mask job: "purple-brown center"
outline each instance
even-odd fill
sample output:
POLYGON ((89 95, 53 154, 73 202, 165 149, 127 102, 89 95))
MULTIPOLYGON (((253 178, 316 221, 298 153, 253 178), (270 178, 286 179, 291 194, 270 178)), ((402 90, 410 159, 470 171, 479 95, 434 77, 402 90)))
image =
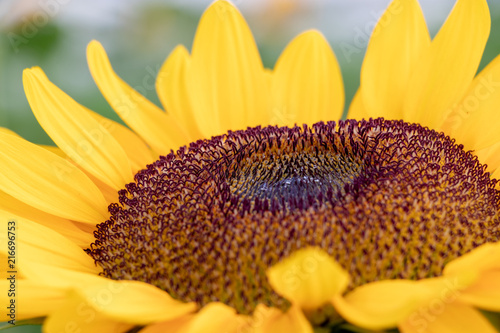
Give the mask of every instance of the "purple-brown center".
POLYGON ((277 127, 253 128, 199 141, 161 158, 135 176, 135 181, 120 192, 119 203, 110 205, 111 219, 98 225, 94 242, 87 251, 102 268, 104 276, 114 279, 143 281, 163 289, 176 299, 196 302, 202 305, 215 301, 226 303, 241 313, 250 314, 259 302, 286 310, 289 303, 273 291, 266 277, 266 269, 299 249, 308 246, 319 246, 339 262, 352 276, 351 289, 371 281, 400 278, 416 280, 440 275, 446 263, 487 242, 500 240, 500 193, 477 158, 445 135, 414 124, 377 119, 357 122, 353 120, 315 124, 311 127, 277 127))

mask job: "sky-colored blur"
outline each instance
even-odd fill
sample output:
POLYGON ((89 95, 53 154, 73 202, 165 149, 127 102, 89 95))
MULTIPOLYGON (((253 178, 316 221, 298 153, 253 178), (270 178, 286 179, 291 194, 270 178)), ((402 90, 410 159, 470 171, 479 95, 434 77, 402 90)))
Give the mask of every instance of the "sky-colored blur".
MULTIPOLYGON (((158 103, 154 87, 154 77, 166 57, 177 44, 181 43, 190 48, 200 15, 212 1, 208 0, 0 0, 0 125, 14 130, 30 141, 38 143, 51 143, 50 139, 36 122, 24 95, 21 78, 23 68, 40 65, 52 81, 80 103, 113 119, 118 119, 99 92, 88 71, 85 56, 86 44, 94 38, 103 43, 118 74, 148 98, 158 103)), ((305 30, 313 28, 320 30, 329 41, 342 68, 348 104, 359 84, 359 72, 370 32, 390 0, 234 0, 252 29, 266 67, 272 68, 281 51, 294 36, 305 30), (354 52, 348 52, 341 45, 349 45, 354 52)), ((425 15, 432 35, 436 33, 454 4, 455 0, 420 0, 425 15)), ((500 0, 489 0, 492 17, 492 31, 481 68, 500 52, 500 0)))

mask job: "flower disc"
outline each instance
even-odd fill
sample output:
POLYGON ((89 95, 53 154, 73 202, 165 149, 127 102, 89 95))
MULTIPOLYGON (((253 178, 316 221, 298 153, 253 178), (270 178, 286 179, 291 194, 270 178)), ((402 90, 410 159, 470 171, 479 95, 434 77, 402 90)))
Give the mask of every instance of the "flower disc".
POLYGON ((103 275, 109 278, 139 280, 155 285, 179 300, 198 302, 201 306, 213 301, 221 301, 235 308, 239 313, 250 314, 259 303, 286 309, 289 302, 274 293, 266 277, 266 270, 298 249, 308 246, 321 247, 340 263, 352 276, 351 288, 373 281, 393 278, 420 279, 440 275, 446 263, 485 243, 498 241, 500 237, 499 220, 500 195, 485 169, 472 154, 443 134, 414 124, 378 119, 367 121, 347 121, 318 123, 310 127, 279 127, 253 128, 199 141, 161 158, 135 176, 135 181, 120 192, 119 202, 110 206, 111 218, 98 226, 95 241, 87 251, 103 269, 103 275))

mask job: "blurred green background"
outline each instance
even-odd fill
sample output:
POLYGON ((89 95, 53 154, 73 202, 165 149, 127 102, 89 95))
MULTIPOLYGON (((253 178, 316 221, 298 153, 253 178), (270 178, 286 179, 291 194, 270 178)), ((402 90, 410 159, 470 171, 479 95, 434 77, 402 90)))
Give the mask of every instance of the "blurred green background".
MULTIPOLYGON (((37 143, 50 144, 51 140, 37 123, 25 98, 22 86, 22 70, 32 66, 41 66, 52 81, 80 103, 114 120, 119 119, 100 94, 87 69, 85 56, 87 43, 93 39, 99 40, 105 47, 118 74, 148 98, 159 104, 155 91, 151 87, 152 81, 166 57, 177 44, 183 44, 190 48, 200 15, 212 1, 110 0, 106 1, 90 0, 0 0, 0 126, 14 130, 28 140, 37 143)), ((246 18, 253 32, 266 67, 272 68, 282 50, 293 37, 304 30, 315 28, 321 31, 329 41, 341 66, 346 90, 346 109, 359 84, 360 69, 370 30, 390 0, 257 0, 251 1, 235 0, 236 4, 246 18), (347 55, 346 47, 356 52, 347 55)), ((454 5, 455 0, 420 0, 430 31, 433 37, 454 5)), ((492 19, 492 30, 480 69, 500 53, 500 0, 489 1, 492 19)), ((9 333, 22 332, 40 332, 39 326, 8 328, 9 333)))
MULTIPOLYGON (((151 82, 166 57, 175 45, 182 43, 190 48, 200 15, 211 1, 204 0, 190 1, 129 0, 100 2, 95 0, 0 0, 0 126, 12 129, 30 141, 37 143, 51 143, 50 139, 37 123, 25 98, 22 86, 22 70, 32 66, 40 66, 54 83, 80 103, 115 120, 119 119, 99 93, 88 71, 85 56, 86 46, 90 40, 96 39, 103 43, 118 74, 150 99, 158 104, 158 99, 150 83, 145 85, 144 80, 151 82)), ((342 69, 346 91, 346 109, 359 84, 359 73, 370 30, 390 0, 353 0, 349 1, 331 0, 293 0, 251 1, 235 0, 236 4, 244 14, 253 32, 266 67, 272 68, 281 51, 294 36, 307 29, 316 28, 326 36, 335 52, 342 69), (349 54, 345 49, 356 51, 349 54)), ((436 33, 453 5, 455 0, 422 0, 421 2, 432 36, 436 33)), ((500 0, 489 1, 492 14, 492 31, 484 56, 481 68, 500 52, 500 0)))

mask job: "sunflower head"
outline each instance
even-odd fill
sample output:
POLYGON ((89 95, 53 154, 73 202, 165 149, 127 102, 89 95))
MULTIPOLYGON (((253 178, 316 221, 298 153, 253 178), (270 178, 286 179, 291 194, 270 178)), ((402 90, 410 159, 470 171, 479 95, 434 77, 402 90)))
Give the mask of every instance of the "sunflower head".
MULTIPOLYGON (((500 72, 500 61, 495 61, 474 79, 489 29, 488 7, 484 0, 459 0, 438 35, 431 41, 417 0, 395 1, 381 18, 370 41, 362 69, 361 86, 349 108, 348 120, 340 120, 344 102, 342 81, 336 59, 325 39, 316 30, 301 34, 288 45, 272 70, 264 69, 250 31, 237 9, 227 1, 215 1, 202 16, 191 52, 179 45, 168 57, 159 74, 156 87, 165 112, 127 85, 113 70, 102 46, 94 41, 87 47, 90 70, 102 93, 128 127, 111 121, 80 105, 50 82, 40 68, 26 69, 24 77, 25 90, 34 114, 59 148, 34 145, 10 133, 0 132, 0 218, 20 224, 19 286, 28 290, 19 318, 45 317, 44 330, 55 333, 68 329, 68 321, 83 332, 107 331, 176 332, 296 332, 399 329, 402 333, 429 332, 494 332, 493 326, 477 309, 500 312, 500 192, 494 176, 500 172, 500 137, 491 128, 500 93, 492 91, 462 123, 452 122, 468 99, 478 93, 485 78, 500 72)), ((7 240, 4 227, 0 235, 7 240)))

